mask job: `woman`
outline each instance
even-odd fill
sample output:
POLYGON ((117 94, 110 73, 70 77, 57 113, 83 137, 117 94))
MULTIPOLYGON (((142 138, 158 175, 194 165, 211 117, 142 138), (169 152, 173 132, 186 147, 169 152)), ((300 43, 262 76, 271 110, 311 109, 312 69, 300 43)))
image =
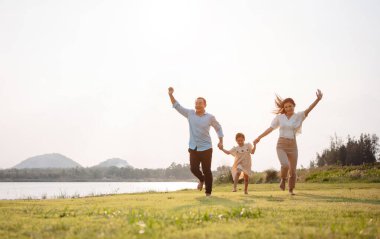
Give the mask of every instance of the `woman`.
POLYGON ((304 111, 296 113, 294 111, 296 104, 292 98, 281 99, 278 95, 276 98, 275 103, 277 108, 274 112, 278 115, 273 120, 270 127, 254 140, 254 144, 256 144, 264 137, 270 133, 275 129, 279 128, 280 133, 276 148, 278 157, 281 164, 281 178, 280 187, 284 192, 287 177, 289 174, 289 180, 288 185, 290 194, 295 195, 293 191, 295 187, 296 179, 296 172, 298 153, 296 138, 296 134, 301 133, 301 128, 303 120, 307 117, 311 110, 316 106, 323 96, 322 92, 318 89, 316 93, 317 99, 304 111))

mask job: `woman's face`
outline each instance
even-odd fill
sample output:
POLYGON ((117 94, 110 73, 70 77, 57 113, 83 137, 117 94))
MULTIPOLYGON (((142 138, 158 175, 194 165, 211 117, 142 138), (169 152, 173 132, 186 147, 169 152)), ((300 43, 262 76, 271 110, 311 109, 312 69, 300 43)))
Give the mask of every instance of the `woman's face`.
POLYGON ((284 109, 286 114, 290 114, 294 113, 294 109, 295 107, 292 103, 288 102, 284 104, 284 109))

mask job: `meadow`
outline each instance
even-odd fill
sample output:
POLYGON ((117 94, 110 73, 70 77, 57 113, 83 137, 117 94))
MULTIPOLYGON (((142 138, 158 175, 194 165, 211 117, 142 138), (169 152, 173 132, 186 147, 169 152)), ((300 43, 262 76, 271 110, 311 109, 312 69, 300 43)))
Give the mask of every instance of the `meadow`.
POLYGON ((152 192, 137 194, 127 194, 67 199, 43 200, 28 200, 0 201, 0 238, 198 238, 345 238, 379 238, 380 218, 380 183, 350 183, 340 184, 298 183, 296 191, 297 195, 291 196, 286 192, 279 191, 276 184, 250 184, 250 193, 245 196, 241 190, 235 193, 231 192, 231 184, 215 185, 212 198, 206 198, 203 193, 195 190, 187 190, 165 193, 152 192))

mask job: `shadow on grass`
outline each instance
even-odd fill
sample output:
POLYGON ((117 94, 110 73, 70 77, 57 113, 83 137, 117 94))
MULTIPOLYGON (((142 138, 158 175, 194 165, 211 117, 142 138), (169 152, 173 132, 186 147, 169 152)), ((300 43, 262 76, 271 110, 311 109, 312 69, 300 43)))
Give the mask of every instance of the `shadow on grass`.
POLYGON ((219 205, 229 207, 233 206, 237 206, 241 205, 241 202, 234 201, 221 197, 214 196, 208 197, 202 196, 204 197, 198 197, 194 199, 198 200, 201 204, 202 205, 219 205))
POLYGON ((261 199, 272 202, 281 202, 285 200, 284 198, 280 197, 276 197, 271 195, 267 196, 253 195, 254 196, 249 196, 253 199, 261 199))
POLYGON ((179 211, 188 209, 193 208, 198 206, 207 205, 213 205, 231 207, 238 206, 242 204, 243 203, 234 201, 221 197, 213 196, 209 197, 203 196, 199 196, 194 199, 194 203, 192 203, 175 207, 174 209, 173 207, 173 211, 179 211))
POLYGON ((308 197, 306 198, 311 198, 323 201, 330 202, 345 202, 358 203, 371 204, 378 205, 380 204, 380 200, 372 199, 363 199, 353 198, 341 197, 327 196, 317 195, 305 193, 298 193, 299 196, 308 197))

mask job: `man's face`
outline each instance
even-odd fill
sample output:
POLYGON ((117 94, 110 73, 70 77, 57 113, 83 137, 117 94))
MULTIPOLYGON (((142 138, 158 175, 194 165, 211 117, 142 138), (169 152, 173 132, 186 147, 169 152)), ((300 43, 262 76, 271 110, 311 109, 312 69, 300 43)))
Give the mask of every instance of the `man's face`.
POLYGON ((195 108, 197 112, 204 111, 204 110, 206 106, 206 105, 203 99, 196 99, 195 104, 195 108))

